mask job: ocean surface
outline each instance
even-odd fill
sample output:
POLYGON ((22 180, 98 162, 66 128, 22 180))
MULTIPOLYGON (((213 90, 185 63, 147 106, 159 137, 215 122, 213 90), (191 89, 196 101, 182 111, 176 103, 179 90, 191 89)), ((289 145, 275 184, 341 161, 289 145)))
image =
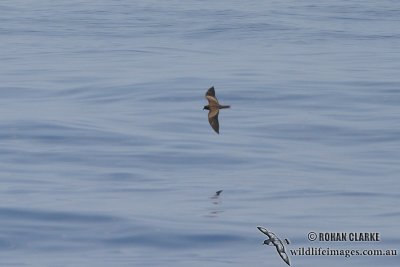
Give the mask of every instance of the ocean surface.
POLYGON ((263 226, 291 244, 284 244, 292 266, 399 266, 400 256, 295 256, 289 250, 313 247, 327 249, 390 249, 400 251, 400 2, 396 0, 370 1, 226 1, 113 1, 99 0, 19 1, 3 0, 0 6, 0 266, 70 267, 183 266, 286 266, 273 246, 261 245, 266 238, 256 227, 263 226), (212 130, 207 119, 205 91, 215 85, 217 98, 232 108, 219 112, 220 135, 212 130), (309 233, 379 233, 380 241, 364 242, 307 240, 309 233))

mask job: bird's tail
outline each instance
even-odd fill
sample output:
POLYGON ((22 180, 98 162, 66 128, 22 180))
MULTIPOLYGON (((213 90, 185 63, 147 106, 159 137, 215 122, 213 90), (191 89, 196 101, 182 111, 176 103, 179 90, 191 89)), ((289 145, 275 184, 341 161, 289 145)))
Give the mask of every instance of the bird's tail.
POLYGON ((230 108, 230 105, 221 105, 220 104, 219 109, 230 108))

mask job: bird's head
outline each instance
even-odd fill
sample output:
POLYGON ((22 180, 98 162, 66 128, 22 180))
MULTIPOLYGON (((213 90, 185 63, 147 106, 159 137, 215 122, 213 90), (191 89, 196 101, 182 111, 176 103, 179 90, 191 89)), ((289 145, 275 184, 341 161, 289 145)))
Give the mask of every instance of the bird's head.
POLYGON ((271 239, 266 239, 268 240, 264 240, 263 244, 266 245, 271 245, 272 242, 271 239))
POLYGON ((203 107, 203 110, 209 110, 209 106, 207 105, 203 107))

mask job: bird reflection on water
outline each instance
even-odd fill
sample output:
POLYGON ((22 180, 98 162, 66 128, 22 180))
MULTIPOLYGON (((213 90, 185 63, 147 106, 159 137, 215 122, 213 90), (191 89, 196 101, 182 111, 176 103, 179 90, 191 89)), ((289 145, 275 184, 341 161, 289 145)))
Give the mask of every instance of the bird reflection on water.
POLYGON ((212 201, 213 206, 208 210, 210 210, 208 215, 205 216, 208 217, 218 217, 219 214, 224 212, 225 211, 220 208, 221 201, 221 197, 220 197, 223 190, 217 190, 214 195, 211 197, 210 198, 212 201))

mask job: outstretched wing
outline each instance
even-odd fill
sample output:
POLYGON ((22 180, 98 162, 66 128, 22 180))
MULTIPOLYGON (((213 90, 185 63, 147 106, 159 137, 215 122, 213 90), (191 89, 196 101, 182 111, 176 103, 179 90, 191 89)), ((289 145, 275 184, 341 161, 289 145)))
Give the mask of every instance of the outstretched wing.
POLYGON ((285 248, 282 242, 274 233, 270 232, 270 234, 274 237, 271 237, 272 241, 275 246, 277 251, 280 256, 285 262, 286 263, 290 266, 289 258, 287 254, 286 253, 285 248))
POLYGON ((215 93, 214 86, 213 86, 209 88, 206 93, 206 96, 210 96, 215 97, 215 93))
POLYGON ((287 256, 286 252, 278 252, 278 253, 285 263, 287 263, 290 267, 290 263, 288 255, 287 256))
POLYGON ((210 106, 213 106, 218 107, 219 105, 218 101, 215 95, 215 91, 213 85, 212 87, 208 89, 205 96, 208 101, 210 106))
MULTIPOLYGON (((265 228, 257 226, 259 227, 257 227, 259 230, 260 231, 266 235, 270 238, 274 237, 272 236, 271 233, 272 232, 270 232, 265 228)), ((275 237, 277 236, 273 236, 275 237)))
POLYGON ((215 131, 216 132, 219 134, 219 123, 218 118, 219 110, 217 109, 210 109, 209 113, 208 114, 208 119, 211 126, 215 131))

